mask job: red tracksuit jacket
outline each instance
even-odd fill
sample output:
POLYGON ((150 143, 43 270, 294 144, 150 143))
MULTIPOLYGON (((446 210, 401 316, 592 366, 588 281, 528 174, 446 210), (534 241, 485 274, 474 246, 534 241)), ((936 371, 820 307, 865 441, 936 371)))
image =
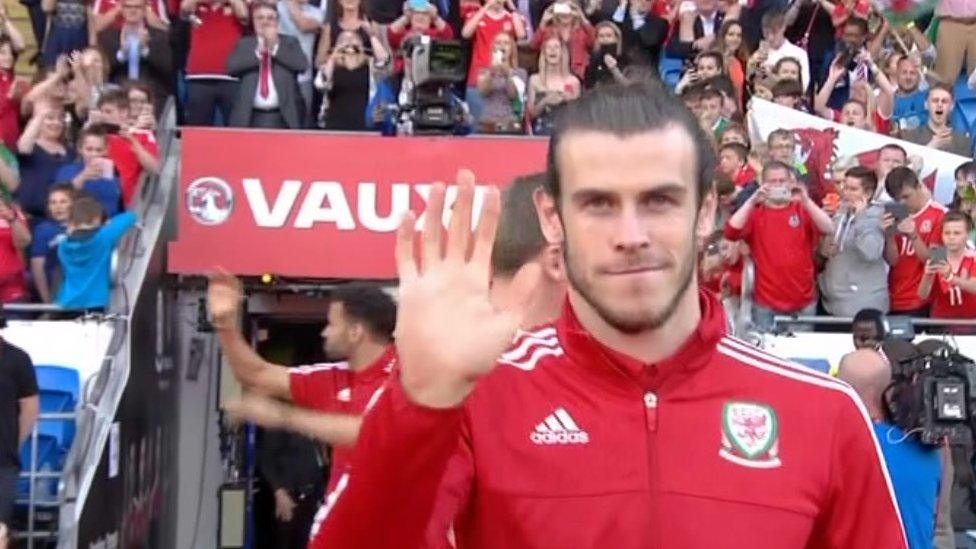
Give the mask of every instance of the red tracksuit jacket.
POLYGON ((311 548, 404 548, 424 546, 425 528, 435 510, 454 509, 458 548, 578 548, 757 549, 838 548, 897 549, 906 547, 904 532, 870 421, 854 392, 844 383, 775 358, 726 336, 724 311, 712 294, 701 293, 702 323, 675 356, 656 364, 642 364, 602 346, 581 327, 569 305, 556 325, 521 335, 460 409, 433 410, 410 403, 395 376, 366 418, 348 479, 328 506, 326 525, 312 541, 311 548))

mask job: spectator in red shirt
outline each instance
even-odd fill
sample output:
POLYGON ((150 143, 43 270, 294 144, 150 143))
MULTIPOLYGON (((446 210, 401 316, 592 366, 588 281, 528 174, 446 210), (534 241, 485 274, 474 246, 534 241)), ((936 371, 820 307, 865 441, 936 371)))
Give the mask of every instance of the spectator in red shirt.
POLYGON ((919 296, 918 289, 925 270, 925 262, 929 259, 932 247, 941 245, 942 223, 947 208, 932 200, 929 190, 920 181, 916 173, 909 167, 893 168, 886 178, 885 187, 890 197, 906 206, 908 217, 898 221, 890 212, 883 215, 881 225, 886 230, 885 259, 891 267, 889 274, 890 310, 892 314, 905 314, 915 316, 927 316, 927 302, 919 296))
MULTIPOLYGON (((93 45, 97 43, 97 37, 100 32, 109 28, 121 28, 124 22, 123 7, 123 0, 94 0, 89 9, 90 15, 90 40, 93 45)), ((170 23, 167 13, 166 2, 162 0, 148 0, 145 10, 145 19, 147 24, 161 31, 168 32, 170 23)))
POLYGON ((822 236, 831 233, 833 228, 830 217, 811 200, 804 186, 797 183, 791 166, 772 160, 763 169, 761 186, 729 220, 725 229, 725 236, 731 240, 743 240, 749 245, 756 267, 753 321, 759 329, 768 330, 772 328, 774 314, 814 314, 816 310, 815 275, 813 256, 822 236))
POLYGON ((128 208, 136 192, 142 174, 154 175, 159 172, 158 146, 154 135, 151 131, 131 125, 130 108, 126 92, 122 90, 112 90, 103 94, 99 100, 97 115, 92 117, 91 121, 105 124, 109 129, 107 137, 108 154, 118 172, 124 208, 128 208))
POLYGON ((28 300, 28 292, 24 274, 25 270, 24 249, 31 243, 31 235, 25 215, 17 206, 6 200, 0 200, 0 302, 4 303, 23 302, 28 300))
POLYGON ((556 36, 565 44, 569 52, 570 68, 574 75, 582 81, 585 76, 586 68, 589 62, 590 52, 595 39, 595 33, 593 28, 578 5, 568 0, 558 0, 545 10, 538 30, 533 37, 531 44, 534 50, 539 51, 548 38, 556 36))
POLYGON ((17 52, 9 37, 3 36, 0 40, 0 141, 9 149, 14 149, 21 132, 20 119, 20 102, 30 85, 25 81, 18 79, 15 74, 15 67, 17 59, 17 52))
POLYGON ((466 101, 473 119, 480 120, 482 110, 482 99, 477 87, 477 79, 481 69, 489 67, 491 63, 491 51, 496 35, 503 32, 512 35, 517 41, 526 37, 525 22, 517 13, 512 0, 485 0, 485 4, 476 10, 469 9, 462 13, 464 24, 461 31, 462 38, 473 42, 467 82, 466 101))
POLYGON ((924 300, 931 299, 931 317, 936 318, 959 318, 972 319, 976 318, 976 252, 968 248, 967 244, 969 235, 973 228, 973 221, 966 213, 952 211, 945 214, 942 223, 942 240, 945 245, 946 261, 929 259, 925 265, 925 270, 918 288, 918 296, 924 300))
POLYGON ((757 173, 748 162, 749 150, 746 146, 739 143, 728 143, 720 147, 719 152, 719 162, 718 167, 721 173, 722 173, 730 178, 738 191, 749 184, 755 182, 757 173))
POLYGON ((180 9, 181 17, 190 21, 192 28, 190 32, 190 45, 186 67, 187 95, 184 107, 185 124, 191 126, 210 126, 214 124, 214 110, 219 110, 223 124, 227 125, 236 97, 236 80, 227 73, 227 59, 244 33, 248 17, 248 10, 243 0, 183 0, 180 9))
POLYGON ((453 30, 439 14, 436 7, 425 0, 418 2, 405 2, 403 14, 389 25, 386 30, 387 38, 393 58, 393 74, 397 76, 402 75, 404 68, 404 60, 399 51, 405 41, 412 36, 428 36, 436 40, 448 40, 454 37, 453 30))

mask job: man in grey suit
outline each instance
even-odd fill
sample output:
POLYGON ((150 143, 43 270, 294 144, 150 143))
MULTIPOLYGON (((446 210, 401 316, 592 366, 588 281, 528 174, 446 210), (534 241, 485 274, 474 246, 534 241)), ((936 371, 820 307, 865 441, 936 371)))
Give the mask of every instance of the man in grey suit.
POLYGON ((878 182, 874 171, 863 167, 855 167, 847 170, 842 188, 842 204, 834 218, 834 233, 832 239, 827 239, 822 250, 828 259, 819 279, 824 308, 831 314, 837 316, 852 317, 863 308, 870 308, 885 312, 889 309, 887 277, 887 266, 883 257, 885 237, 881 224, 883 208, 872 201, 878 182))
POLYGON ((230 125, 240 127, 298 129, 306 126, 304 103, 297 84, 297 77, 308 68, 308 61, 297 39, 291 36, 279 35, 278 14, 274 4, 259 2, 252 5, 252 17, 255 35, 242 37, 228 59, 227 68, 229 75, 240 79, 238 97, 230 116, 230 125))

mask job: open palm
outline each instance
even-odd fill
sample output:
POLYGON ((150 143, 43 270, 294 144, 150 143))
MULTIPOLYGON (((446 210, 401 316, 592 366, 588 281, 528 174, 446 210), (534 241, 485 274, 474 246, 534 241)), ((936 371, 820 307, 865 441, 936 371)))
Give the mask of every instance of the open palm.
POLYGON ((442 183, 433 186, 420 238, 419 254, 415 253, 416 247, 413 216, 409 214, 399 228, 396 250, 400 287, 397 327, 397 347, 401 362, 403 387, 414 402, 432 407, 443 408, 459 405, 473 388, 476 380, 494 367, 497 358, 511 342, 521 316, 518 311, 498 311, 489 300, 490 260, 500 209, 498 189, 490 188, 476 229, 472 233, 471 224, 474 190, 474 175, 466 170, 458 174, 458 192, 445 240, 442 222, 446 190, 442 183))

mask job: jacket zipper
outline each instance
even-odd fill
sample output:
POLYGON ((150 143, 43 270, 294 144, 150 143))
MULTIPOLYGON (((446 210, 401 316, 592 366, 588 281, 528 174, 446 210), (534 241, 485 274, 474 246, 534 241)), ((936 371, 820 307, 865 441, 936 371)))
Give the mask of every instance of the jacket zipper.
POLYGON ((661 516, 660 509, 661 503, 660 476, 658 466, 658 448, 657 435, 659 415, 659 398, 653 391, 646 391, 643 396, 647 434, 649 497, 650 505, 649 514, 651 518, 650 522, 652 530, 651 541, 651 548, 663 547, 661 516))

